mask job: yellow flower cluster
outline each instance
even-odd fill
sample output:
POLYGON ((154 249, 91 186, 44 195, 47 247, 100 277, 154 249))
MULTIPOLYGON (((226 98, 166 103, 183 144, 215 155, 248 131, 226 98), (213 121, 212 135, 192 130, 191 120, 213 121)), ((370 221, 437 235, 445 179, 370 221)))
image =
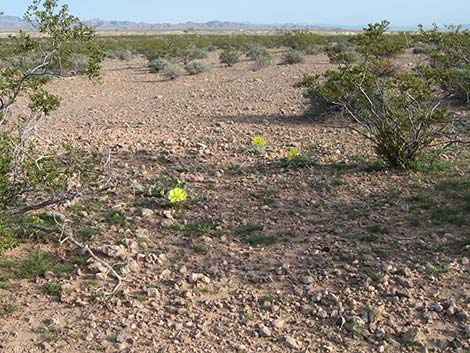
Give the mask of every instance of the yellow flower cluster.
POLYGON ((299 149, 295 147, 292 147, 287 156, 288 159, 294 159, 300 156, 301 154, 299 149))
POLYGON ((186 201, 188 197, 188 195, 186 191, 183 189, 177 187, 169 191, 168 200, 172 203, 178 203, 186 201))
POLYGON ((256 136, 252 138, 252 143, 257 146, 264 147, 266 145, 266 141, 263 137, 259 136, 256 136))

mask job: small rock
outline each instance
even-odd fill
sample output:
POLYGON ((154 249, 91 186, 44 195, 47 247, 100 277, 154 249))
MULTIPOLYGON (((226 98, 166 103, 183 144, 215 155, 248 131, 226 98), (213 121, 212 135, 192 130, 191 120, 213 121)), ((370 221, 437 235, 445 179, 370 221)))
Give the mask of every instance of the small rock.
POLYGON ((312 284, 314 282, 314 278, 311 276, 304 276, 301 278, 301 282, 306 285, 312 284))
POLYGON ((370 325, 374 325, 375 324, 381 319, 384 309, 382 306, 377 307, 371 308, 371 309, 368 314, 368 320, 370 325))
POLYGON ((260 326, 259 331, 261 336, 266 337, 270 337, 272 335, 271 330, 267 327, 263 325, 264 326, 260 326))
POLYGON ((146 208, 142 208, 141 211, 141 216, 145 218, 150 218, 154 214, 153 210, 146 208))
POLYGON ((158 297, 159 296, 159 292, 157 288, 153 287, 149 287, 147 290, 147 296, 150 298, 158 297))
POLYGON ((247 351, 247 347, 245 345, 241 344, 237 346, 236 350, 239 352, 245 352, 247 351))
POLYGON ((166 280, 170 279, 170 278, 172 274, 172 272, 168 269, 166 269, 162 271, 159 277, 160 280, 166 280))
POLYGON ((286 344, 289 348, 294 349, 299 349, 300 347, 300 346, 299 342, 292 337, 290 336, 286 336, 285 338, 286 344))
POLYGON ((126 341, 127 337, 127 332, 125 329, 121 331, 116 337, 116 342, 120 343, 124 343, 126 341))
POLYGON ((281 319, 277 319, 272 322, 272 326, 277 329, 281 329, 285 327, 285 321, 281 319))
POLYGON ((468 320, 470 317, 469 313, 467 311, 463 310, 456 312, 456 316, 459 320, 464 321, 468 320))
POLYGON ((128 269, 133 272, 135 272, 139 270, 139 264, 134 259, 130 259, 128 263, 128 269))
POLYGON ((441 312, 444 310, 443 306, 439 303, 434 303, 434 304, 430 306, 430 310, 440 313, 441 312))
POLYGON ((174 224, 174 220, 166 218, 165 218, 160 221, 160 225, 164 228, 168 228, 174 224))
POLYGON ((44 274, 44 277, 47 279, 54 279, 56 276, 54 272, 50 271, 46 271, 44 274))
POLYGON ((173 214, 171 210, 164 210, 162 213, 165 218, 170 219, 174 219, 173 214))
POLYGON ((85 337, 84 337, 87 342, 91 342, 94 338, 94 336, 92 332, 91 331, 87 333, 85 337))
POLYGON ((464 266, 469 264, 470 262, 470 261, 467 257, 463 257, 461 261, 462 265, 464 265, 464 266))
POLYGON ((326 319, 328 316, 327 312, 325 310, 321 309, 320 309, 317 314, 317 317, 320 319, 326 319))
POLYGON ((410 329, 404 333, 403 337, 403 341, 406 345, 407 344, 411 342, 418 343, 422 343, 424 338, 420 328, 412 328, 410 329))

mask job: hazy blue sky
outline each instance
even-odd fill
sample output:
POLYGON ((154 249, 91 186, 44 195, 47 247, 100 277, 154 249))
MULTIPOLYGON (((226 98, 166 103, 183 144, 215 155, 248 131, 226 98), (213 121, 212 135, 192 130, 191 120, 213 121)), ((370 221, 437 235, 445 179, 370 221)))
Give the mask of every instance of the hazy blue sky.
MULTIPOLYGON (((99 18, 109 20, 125 20, 149 22, 173 22, 224 20, 257 23, 284 23, 291 22, 309 24, 329 24, 362 25, 384 19, 388 19, 396 26, 404 25, 429 24, 436 22, 440 24, 465 24, 470 23, 470 0, 229 0, 172 0, 168 1, 158 0, 67 0, 73 13, 83 19, 99 18)), ((0 9, 7 15, 21 16, 31 1, 25 0, 0 0, 0 9)))

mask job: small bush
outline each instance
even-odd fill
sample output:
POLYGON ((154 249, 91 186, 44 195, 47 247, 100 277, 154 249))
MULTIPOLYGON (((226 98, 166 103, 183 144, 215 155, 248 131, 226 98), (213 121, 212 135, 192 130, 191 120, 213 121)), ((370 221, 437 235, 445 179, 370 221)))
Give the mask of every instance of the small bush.
POLYGON ((251 60, 255 60, 259 57, 264 56, 270 56, 270 54, 268 50, 266 48, 262 47, 255 46, 251 48, 250 49, 247 54, 247 57, 251 59, 251 60))
POLYGON ((186 65, 192 61, 198 59, 203 59, 208 57, 207 51, 203 49, 197 47, 193 44, 192 44, 181 50, 179 50, 176 56, 181 59, 181 60, 185 66, 186 65))
POLYGON ((445 32, 440 31, 436 25, 432 30, 425 31, 420 26, 420 40, 430 48, 427 52, 430 59, 429 64, 418 67, 417 71, 428 78, 436 80, 442 89, 450 95, 460 99, 467 104, 470 104, 470 30, 463 30, 458 26, 449 26, 445 32))
POLYGON ((169 63, 171 64, 166 65, 162 70, 163 75, 171 80, 173 80, 180 76, 182 76, 184 74, 184 70, 179 64, 173 63, 169 63))
POLYGON ((304 30, 294 30, 290 31, 286 31, 280 39, 281 45, 288 47, 295 50, 304 51, 309 47, 313 45, 318 43, 319 39, 317 35, 311 32, 304 30))
POLYGON ((254 60, 254 63, 253 68, 255 71, 271 65, 272 61, 272 56, 266 48, 260 47, 254 47, 249 51, 247 55, 250 59, 254 60))
POLYGON ((169 65, 173 65, 175 63, 170 60, 163 58, 158 58, 149 62, 148 66, 151 72, 156 73, 158 73, 162 71, 165 67, 169 65))
POLYGON ((219 59, 222 64, 225 64, 230 67, 234 65, 240 61, 240 52, 234 49, 230 48, 226 49, 220 54, 219 59))
POLYGON ((358 53, 357 53, 353 44, 349 42, 340 42, 338 43, 334 43, 326 48, 326 52, 332 61, 339 64, 349 64, 358 61, 360 57, 358 53))
POLYGON ((116 59, 124 61, 131 59, 133 55, 132 51, 131 51, 127 49, 123 49, 121 50, 108 50, 106 54, 109 59, 116 59))
POLYGON ((430 46, 424 43, 420 42, 419 42, 415 44, 413 48, 413 54, 427 54, 431 48, 430 46))
POLYGON ((71 59, 71 65, 70 74, 75 75, 80 75, 85 73, 88 67, 88 56, 87 56, 83 54, 76 53, 78 54, 72 54, 71 59))
POLYGON ((190 63, 185 66, 185 70, 191 75, 195 75, 201 73, 207 72, 209 71, 209 67, 206 63, 200 62, 194 62, 190 63))
MULTIPOLYGON (((306 77, 303 82, 308 87, 307 94, 311 101, 311 106, 316 110, 320 108, 328 110, 335 108, 351 118, 350 127, 370 141, 379 157, 386 161, 389 166, 408 169, 431 147, 437 144, 445 146, 450 137, 448 128, 450 121, 448 112, 441 105, 442 98, 433 86, 433 82, 420 75, 396 70, 391 59, 402 51, 406 45, 395 39, 391 40, 386 34, 389 24, 386 20, 381 23, 372 24, 361 34, 354 38, 361 61, 356 65, 340 65, 337 70, 330 70, 325 73, 322 81, 318 80, 319 77, 306 77)), ((337 54, 331 51, 329 55, 331 62, 340 63, 342 53, 337 54)))
POLYGON ((306 55, 317 55, 322 53, 323 51, 324 53, 324 47, 320 45, 316 44, 315 44, 306 48, 304 52, 305 52, 306 55))
POLYGON ((210 45, 204 49, 208 52, 213 52, 217 50, 218 48, 218 47, 214 45, 210 45))
POLYGON ((269 54, 269 56, 259 56, 259 57, 255 59, 253 66, 253 70, 256 71, 269 66, 272 64, 272 58, 269 54))
POLYGON ((288 65, 301 63, 304 62, 305 59, 302 53, 302 52, 299 51, 294 49, 292 49, 290 50, 284 54, 283 59, 283 63, 288 65))

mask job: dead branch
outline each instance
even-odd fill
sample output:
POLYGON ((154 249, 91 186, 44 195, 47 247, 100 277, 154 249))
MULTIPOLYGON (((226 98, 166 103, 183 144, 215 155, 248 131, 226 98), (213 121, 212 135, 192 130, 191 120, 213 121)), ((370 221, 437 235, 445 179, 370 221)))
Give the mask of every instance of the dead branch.
POLYGON ((116 280, 117 283, 111 292, 105 292, 104 294, 108 296, 115 294, 119 290, 122 285, 124 278, 118 274, 109 263, 97 256, 90 248, 87 244, 84 244, 75 239, 72 234, 68 232, 63 229, 53 229, 42 227, 43 226, 32 225, 31 228, 50 234, 60 234, 59 240, 58 240, 60 244, 64 244, 65 242, 69 242, 84 252, 88 254, 96 261, 100 263, 108 269, 108 270, 116 280))

